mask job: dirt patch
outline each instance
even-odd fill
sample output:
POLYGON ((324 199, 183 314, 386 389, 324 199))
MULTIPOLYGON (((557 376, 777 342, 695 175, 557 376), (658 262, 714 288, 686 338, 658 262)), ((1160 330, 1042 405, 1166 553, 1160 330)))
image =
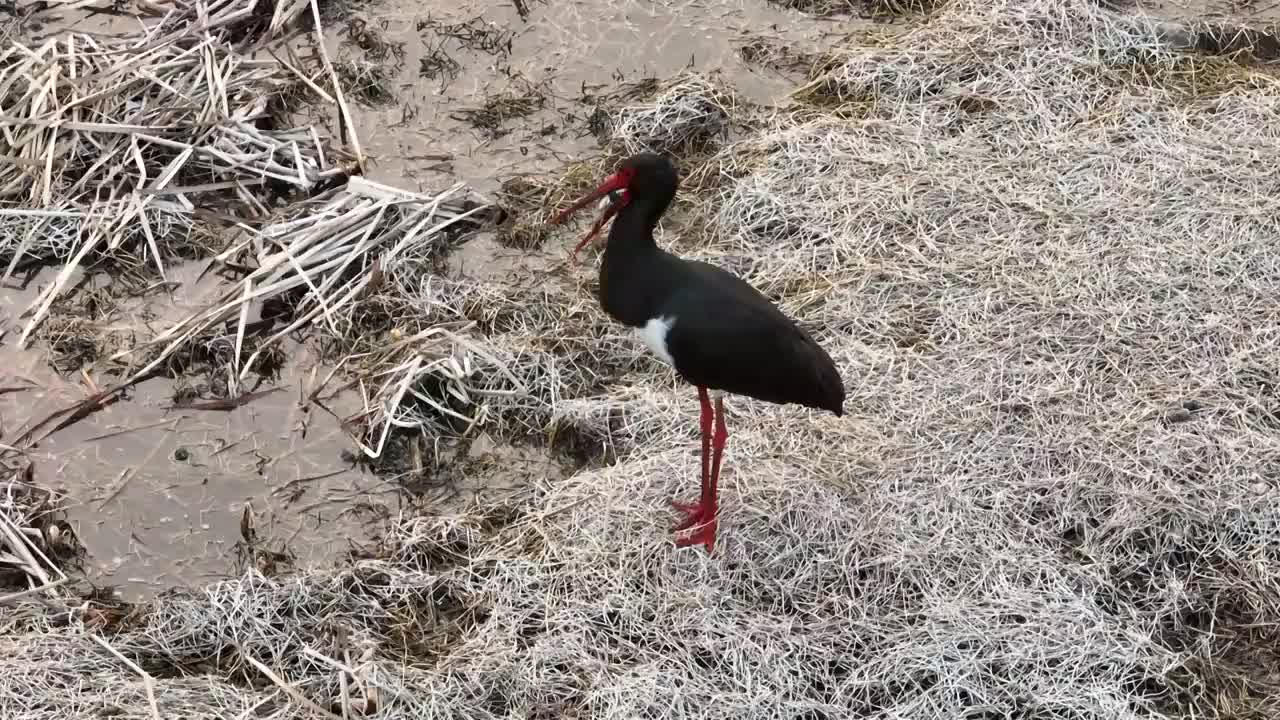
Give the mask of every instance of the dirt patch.
POLYGON ((926 12, 937 4, 937 0, 769 0, 780 6, 809 14, 820 16, 830 16, 846 14, 869 18, 884 18, 916 13, 926 12))
POLYGON ((1274 3, 1233 0, 1120 0, 1116 5, 1122 9, 1153 17, 1169 20, 1182 20, 1196 22, 1230 21, 1246 25, 1258 25, 1280 21, 1280 7, 1274 3))
MULTIPOLYGON (((200 409, 201 401, 218 397, 217 377, 184 377, 146 382, 127 393, 126 398, 44 440, 30 455, 38 481, 67 495, 68 519, 89 552, 85 566, 92 581, 117 585, 132 598, 178 584, 198 582, 230 571, 241 517, 246 507, 257 519, 261 537, 279 542, 304 562, 326 562, 341 554, 346 539, 366 536, 358 505, 395 505, 384 484, 343 462, 340 453, 346 442, 337 421, 322 414, 312 415, 299 411, 298 391, 312 375, 315 363, 298 350, 270 387, 283 388, 242 407, 225 411, 200 409)), ((98 368, 110 367, 100 352, 69 358, 65 339, 40 350, 3 349, 5 378, 32 389, 0 399, 5 438, 18 436, 24 427, 93 393, 110 380, 98 376, 98 368), (61 373, 50 371, 51 358, 62 360, 61 373)), ((198 268, 178 268, 174 294, 130 304, 95 322, 84 338, 100 343, 106 328, 124 338, 148 337, 173 319, 202 307, 217 288, 217 277, 194 283, 198 268)), ((57 315, 52 325, 75 323, 66 315, 57 315)), ((26 298, 7 296, 16 305, 26 298)))
MULTIPOLYGON (((380 476, 350 452, 351 438, 340 420, 358 414, 361 402, 350 392, 325 397, 323 408, 305 402, 311 388, 331 370, 301 346, 286 345, 279 369, 253 387, 254 400, 238 406, 226 404, 226 364, 217 362, 214 348, 199 364, 190 354, 180 357, 181 376, 144 382, 108 408, 47 438, 31 455, 37 478, 67 496, 67 512, 75 534, 88 550, 85 567, 92 581, 115 585, 132 599, 175 585, 193 585, 232 572, 241 559, 245 513, 254 529, 255 557, 270 559, 273 571, 292 563, 321 566, 340 560, 353 542, 365 542, 379 522, 408 502, 439 511, 460 507, 489 486, 521 486, 559 476, 563 471, 542 452, 480 445, 472 448, 420 448, 416 471, 405 461, 380 476)), ((79 293, 56 305, 41 337, 49 341, 42 351, 3 350, 6 370, 0 384, 21 389, 0 399, 0 423, 6 439, 23 434, 24 427, 93 393, 109 382, 98 370, 111 367, 106 352, 149 338, 178 320, 199 311, 225 291, 222 279, 194 264, 170 269, 171 291, 146 300, 112 297, 110 284, 102 290, 101 313, 87 320, 76 316, 93 293, 79 293), (117 338, 111 348, 102 347, 107 338, 117 338)), ((10 328, 21 327, 23 311, 50 280, 46 273, 24 289, 7 289, 1 310, 10 328)))
POLYGON ((826 39, 866 24, 859 20, 798 22, 795 14, 765 3, 717 2, 696 6, 672 2, 653 4, 633 0, 605 6, 583 1, 549 4, 498 4, 473 0, 448 6, 390 1, 364 10, 368 27, 377 27, 384 41, 403 45, 405 62, 395 79, 397 106, 383 109, 360 108, 353 111, 366 139, 372 178, 424 191, 459 179, 487 194, 496 192, 505 180, 518 175, 539 173, 595 151, 589 125, 593 104, 582 97, 644 78, 667 78, 686 68, 727 73, 736 92, 750 101, 771 102, 792 89, 794 80, 773 70, 756 70, 738 55, 739 47, 760 35, 801 48, 823 49, 826 39))
MULTIPOLYGON (((281 374, 276 391, 230 411, 174 408, 184 386, 166 379, 142 383, 123 401, 48 438, 30 455, 39 484, 66 495, 66 513, 72 530, 88 551, 83 568, 94 583, 115 585, 125 599, 138 600, 172 586, 193 586, 233 573, 241 560, 242 520, 249 515, 256 548, 272 558, 271 571, 289 566, 328 567, 340 562, 353 547, 372 541, 386 519, 409 504, 440 513, 459 508, 479 497, 495 498, 517 488, 563 476, 564 469, 539 449, 505 448, 483 438, 460 448, 421 448, 418 473, 393 472, 379 474, 349 450, 352 441, 338 420, 315 407, 303 409, 299 396, 327 370, 299 350, 281 374)), ((31 389, 0 398, 0 415, 6 428, 19 428, 26 420, 60 408, 89 392, 83 383, 49 374, 47 356, 5 350, 2 357, 10 371, 0 374, 0 385, 20 385, 31 389)), ((348 394, 327 400, 327 407, 344 416, 359 411, 358 398, 348 394)))

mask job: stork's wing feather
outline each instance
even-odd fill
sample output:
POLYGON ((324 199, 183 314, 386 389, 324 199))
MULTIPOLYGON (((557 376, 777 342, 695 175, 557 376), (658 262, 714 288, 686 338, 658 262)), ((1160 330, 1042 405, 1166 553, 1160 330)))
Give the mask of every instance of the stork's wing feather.
POLYGON ((689 263, 687 270, 697 276, 672 295, 663 313, 675 319, 666 339, 677 371, 692 384, 781 404, 795 403, 841 414, 845 391, 835 364, 822 347, 759 292, 734 275, 704 263, 689 263))

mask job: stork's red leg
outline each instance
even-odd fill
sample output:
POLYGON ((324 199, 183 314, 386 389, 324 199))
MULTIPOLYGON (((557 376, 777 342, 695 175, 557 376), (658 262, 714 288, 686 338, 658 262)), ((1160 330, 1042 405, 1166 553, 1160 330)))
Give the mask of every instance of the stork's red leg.
POLYGON ((701 467, 701 493, 699 503, 686 503, 672 500, 672 505, 679 511, 685 514, 685 519, 673 529, 678 532, 689 528, 701 522, 704 511, 708 505, 709 489, 709 462, 713 417, 713 409, 707 390, 699 386, 701 442, 702 440, 701 467))
POLYGON ((728 435, 724 419, 723 397, 717 397, 715 405, 715 431, 711 442, 712 454, 709 483, 704 483, 700 514, 696 522, 688 527, 697 526, 688 537, 678 539, 675 544, 680 547, 697 544, 703 544, 709 554, 713 551, 718 521, 718 481, 723 451, 728 435))

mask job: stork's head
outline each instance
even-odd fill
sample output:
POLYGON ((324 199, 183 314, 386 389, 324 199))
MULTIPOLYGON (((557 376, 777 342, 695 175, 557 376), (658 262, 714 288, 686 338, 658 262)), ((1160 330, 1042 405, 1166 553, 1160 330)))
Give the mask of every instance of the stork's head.
POLYGON ((598 199, 607 198, 601 204, 603 211, 588 234, 574 249, 573 257, 595 236, 607 221, 623 208, 633 204, 645 207, 643 219, 650 226, 654 225, 670 204, 678 188, 678 173, 673 163, 666 157, 652 153, 641 153, 628 157, 620 162, 613 173, 604 179, 597 188, 557 215, 551 222, 556 225, 562 223, 583 207, 598 199))

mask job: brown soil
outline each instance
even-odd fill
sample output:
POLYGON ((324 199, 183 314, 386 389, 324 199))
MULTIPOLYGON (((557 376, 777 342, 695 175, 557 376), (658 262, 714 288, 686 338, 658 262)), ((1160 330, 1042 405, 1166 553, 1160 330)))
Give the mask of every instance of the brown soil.
POLYGON ((1252 26, 1280 21, 1280 5, 1273 2, 1261 2, 1254 0, 1133 0, 1134 9, 1139 13, 1166 20, 1197 20, 1228 21, 1252 26))
MULTIPOLYGON (((719 73, 747 100, 772 102, 794 87, 794 79, 747 66, 737 49, 760 36, 796 47, 821 48, 825 38, 846 34, 868 23, 855 19, 817 20, 761 2, 723 0, 694 4, 678 2, 528 2, 528 20, 521 19, 516 3, 470 0, 460 3, 384 1, 361 12, 365 28, 403 51, 392 85, 393 105, 354 108, 373 179, 426 191, 461 179, 482 192, 494 192, 506 177, 549 171, 595 150, 587 120, 592 107, 580 99, 616 88, 619 83, 671 76, 686 68, 719 73), (457 117, 460 110, 483 108, 488 100, 501 97, 533 99, 531 111, 480 129, 457 117), (493 32, 510 38, 510 44, 490 51, 479 41, 461 42, 446 35, 473 31, 490 23, 493 32), (456 77, 422 78, 423 61, 435 58, 437 49, 457 63, 456 77)), ((348 43, 338 51, 345 56, 359 55, 361 51, 348 43)))

